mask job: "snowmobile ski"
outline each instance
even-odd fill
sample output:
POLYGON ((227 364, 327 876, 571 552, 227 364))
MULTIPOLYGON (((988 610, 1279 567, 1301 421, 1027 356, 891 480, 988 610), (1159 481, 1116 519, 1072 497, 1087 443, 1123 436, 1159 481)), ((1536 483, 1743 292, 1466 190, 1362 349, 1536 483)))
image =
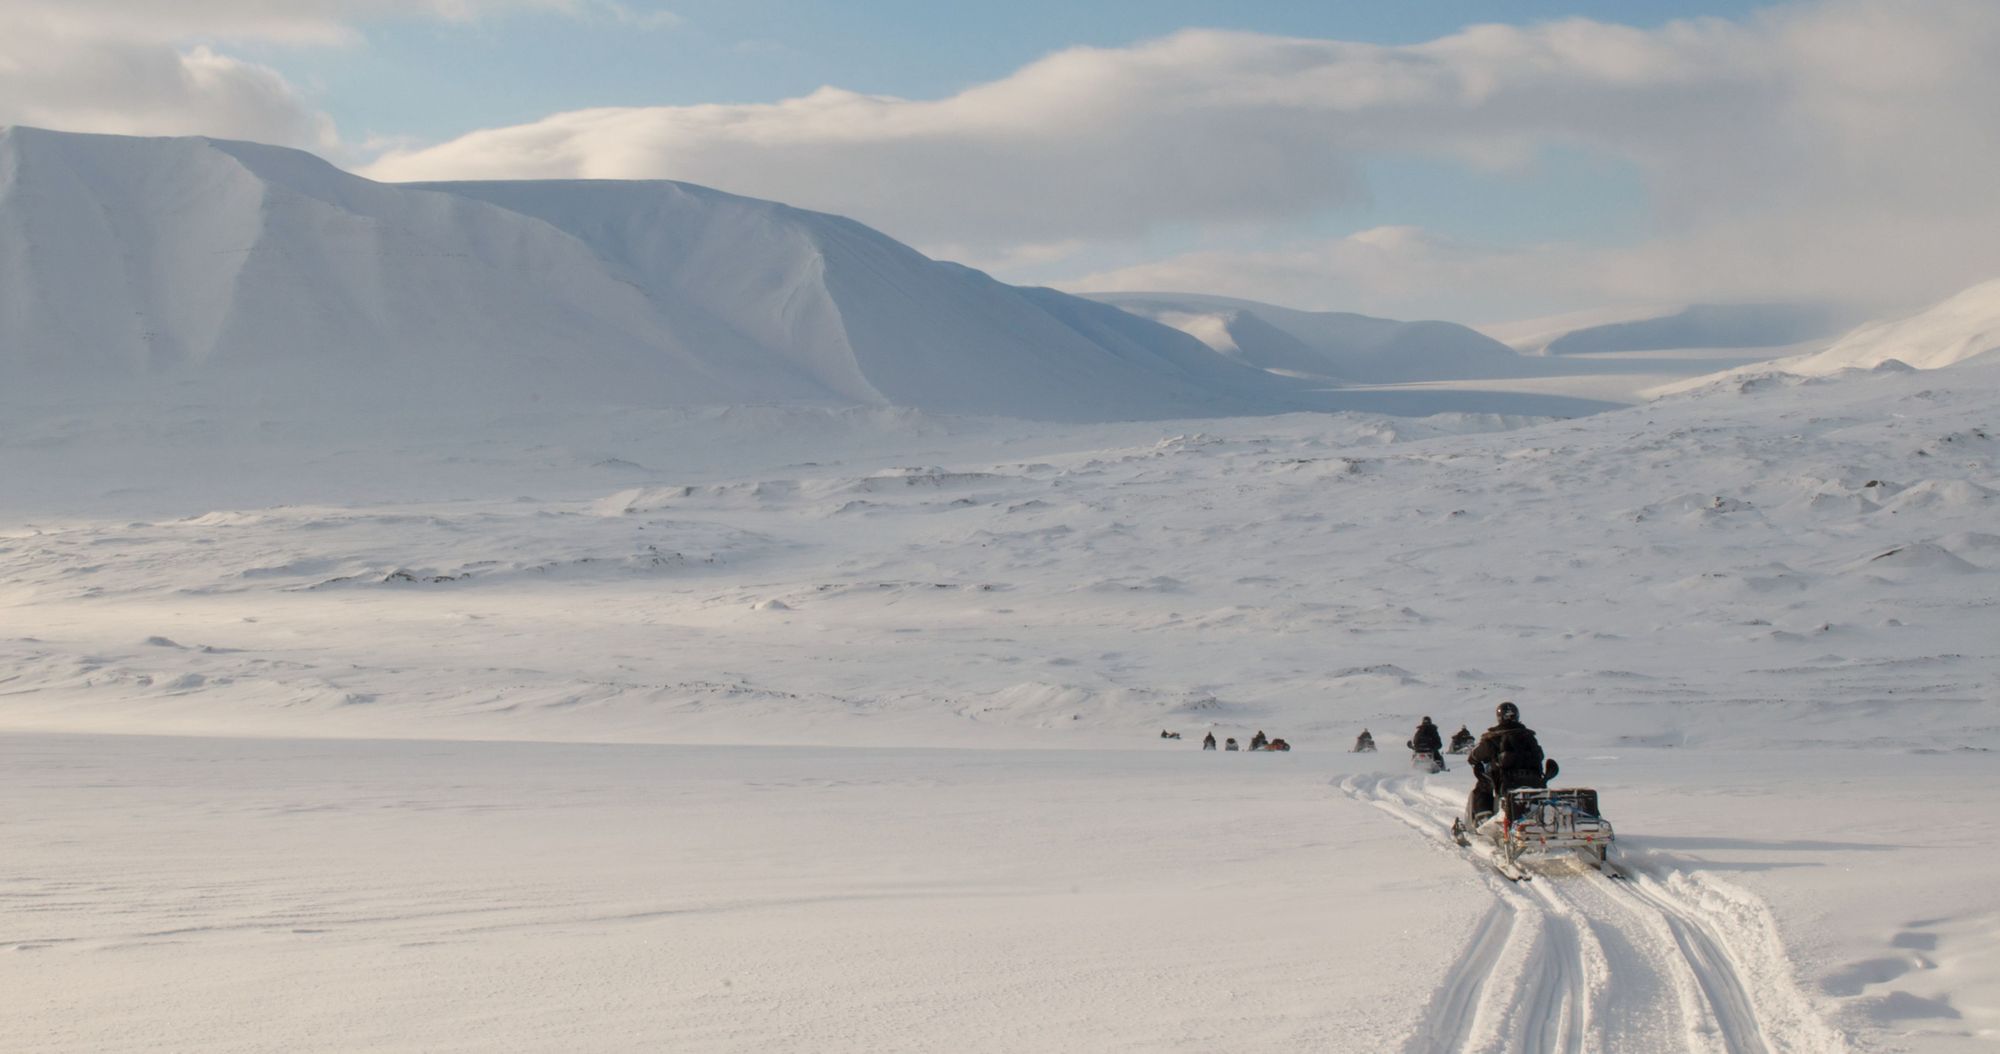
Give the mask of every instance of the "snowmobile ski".
POLYGON ((1460 846, 1466 849, 1472 858, 1490 868, 1510 882, 1519 883, 1531 881, 1533 877, 1517 863, 1505 860, 1495 848, 1482 839, 1478 844, 1474 843, 1461 818, 1454 818, 1450 831, 1451 838, 1460 846))

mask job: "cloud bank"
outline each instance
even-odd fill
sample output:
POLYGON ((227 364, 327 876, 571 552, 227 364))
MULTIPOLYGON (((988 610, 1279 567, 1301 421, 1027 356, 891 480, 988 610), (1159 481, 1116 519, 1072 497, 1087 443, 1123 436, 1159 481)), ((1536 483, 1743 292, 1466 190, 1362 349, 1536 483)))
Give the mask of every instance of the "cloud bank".
MULTIPOLYGON (((1835 297, 1882 307, 1919 302, 2000 273, 2000 180, 2000 5, 1987 0, 1823 0, 1768 9, 1740 20, 1695 19, 1644 29, 1579 18, 1530 26, 1484 25, 1405 47, 1195 29, 1124 48, 1071 48, 944 99, 871 96, 831 87, 773 104, 621 107, 576 111, 380 155, 361 171, 387 180, 570 177, 680 179, 856 217, 931 252, 1078 290, 1189 288, 1313 306, 1467 318, 1533 314, 1616 301, 1835 297), (1449 231, 1397 225, 1341 234, 1343 211, 1371 201, 1370 163, 1415 158, 1476 173, 1495 213, 1508 210, 1507 179, 1530 178, 1550 152, 1609 159, 1644 184, 1647 234, 1622 244, 1475 244, 1449 231)), ((607 0, 12 0, 0 7, 0 122, 132 134, 211 134, 313 148, 343 161, 366 155, 276 70, 230 55, 241 44, 364 48, 358 27, 389 18, 460 22, 533 9, 561 13, 621 31, 672 26, 676 18, 607 0)))
POLYGON ((0 125, 19 124, 70 131, 147 135, 206 134, 337 152, 341 144, 333 123, 276 70, 226 55, 226 44, 256 42, 301 46, 353 46, 362 40, 355 25, 386 18, 468 21, 487 15, 532 9, 557 10, 588 17, 625 15, 626 9, 607 0, 70 0, 6 0, 0 7, 0 125))
POLYGON ((1169 285, 1344 307, 1357 300, 1415 305, 1472 282, 1493 300, 1533 292, 1533 309, 1611 300, 1829 295, 1884 302, 1928 297, 2000 271, 1989 232, 2000 227, 2000 136, 2000 6, 1983 0, 1837 0, 1770 9, 1741 21, 1698 19, 1642 29, 1581 19, 1531 26, 1483 25, 1419 45, 1381 46, 1195 29, 1128 48, 1067 50, 945 99, 911 100, 828 89, 774 104, 611 108, 571 112, 384 156, 365 171, 380 179, 589 177, 681 179, 854 216, 927 248, 981 260, 1044 259, 1050 245, 1133 245, 1165 229, 1199 230, 1210 244, 1192 253, 1069 279, 1078 289, 1169 285), (1554 245, 1479 247, 1400 227, 1317 241, 1287 238, 1305 220, 1367 199, 1362 163, 1373 157, 1422 157, 1490 172, 1522 171, 1551 148, 1586 152, 1629 164, 1646 183, 1655 236, 1624 248, 1554 245))

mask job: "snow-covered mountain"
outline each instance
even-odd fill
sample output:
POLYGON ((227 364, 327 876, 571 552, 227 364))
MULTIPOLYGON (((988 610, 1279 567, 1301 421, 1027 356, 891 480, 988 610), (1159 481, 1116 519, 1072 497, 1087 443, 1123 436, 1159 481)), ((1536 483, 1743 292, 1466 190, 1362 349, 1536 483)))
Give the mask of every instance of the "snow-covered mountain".
POLYGON ((1480 327, 1482 331, 1527 355, 1595 354, 1678 349, 1731 348, 1782 348, 1839 333, 1856 318, 1829 305, 1802 303, 1745 303, 1737 304, 1694 304, 1669 308, 1607 309, 1480 327))
POLYGON ((1874 368, 1893 358, 1920 370, 1948 366, 2000 349, 2000 278, 1976 285, 1920 313, 1904 318, 1871 322, 1854 329, 1824 351, 1774 365, 1801 375, 1822 375, 1849 368, 1874 368))
POLYGON ((177 396, 285 407, 330 403, 455 403, 499 407, 603 402, 643 406, 760 403, 895 405, 936 411, 1058 419, 1109 419, 1270 412, 1305 405, 1281 379, 1219 358, 1181 332, 1053 291, 1013 288, 962 266, 938 262, 853 221, 669 181, 383 185, 344 172, 307 153, 241 142, 81 135, 15 128, 0 130, 0 392, 23 399, 177 396))
POLYGON ((1104 293, 1089 297, 1187 332, 1226 357, 1266 370, 1286 374, 1359 383, 1384 383, 1520 376, 1525 365, 1512 349, 1463 325, 1437 321, 1397 321, 1344 312, 1309 312, 1236 298, 1176 293, 1104 293))
POLYGON ((1852 369, 1899 368, 1938 369, 2000 351, 2000 279, 1994 279, 1969 288, 1921 312, 1907 317, 1874 321, 1855 328, 1823 350, 1738 368, 1663 387, 1653 394, 1660 395, 1744 382, 1751 378, 1781 374, 1797 377, 1820 377, 1852 369))

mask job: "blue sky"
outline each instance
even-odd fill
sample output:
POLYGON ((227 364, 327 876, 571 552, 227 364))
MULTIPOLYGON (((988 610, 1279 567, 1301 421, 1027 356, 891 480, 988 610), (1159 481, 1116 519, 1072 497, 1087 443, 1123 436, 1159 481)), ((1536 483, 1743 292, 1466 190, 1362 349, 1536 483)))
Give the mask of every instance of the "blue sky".
POLYGON ((1582 16, 1641 26, 1703 15, 1739 16, 1762 5, 1736 0, 1417 0, 1234 0, 1022 0, 1007 5, 891 0, 836 4, 820 0, 630 0, 624 6, 635 14, 671 14, 678 24, 643 30, 610 18, 577 18, 554 12, 523 12, 465 23, 405 20, 362 26, 366 44, 336 49, 263 46, 249 52, 306 87, 311 98, 353 136, 445 138, 476 128, 528 121, 552 112, 590 107, 778 101, 826 85, 909 98, 934 98, 1003 76, 1039 57, 1070 46, 1118 47, 1194 26, 1389 44, 1421 43, 1478 22, 1532 22, 1582 16))
POLYGON ((1993 0, 1463 0, 1011 2, 723 0, 8 0, 0 4, 0 122, 123 134, 204 134, 306 147, 368 177, 387 180, 506 178, 680 179, 854 217, 930 253, 987 269, 1005 280, 1075 289, 1152 288, 1225 293, 1299 306, 1485 321, 1588 308, 1721 300, 1838 299, 1874 307, 1913 307, 2000 272, 1989 230, 1999 229, 2000 5, 1993 0))
MULTIPOLYGON (((365 44, 335 50, 263 47, 255 57, 287 74, 353 138, 434 141, 475 129, 528 122, 550 113, 591 107, 776 102, 825 86, 918 99, 943 97, 997 79, 1048 53, 1075 46, 1118 47, 1194 26, 1386 44, 1422 43, 1479 22, 1530 22, 1589 16, 1642 27, 1700 15, 1738 16, 1759 6, 1739 0, 1654 0, 1382 3, 1281 0, 1122 0, 1082 3, 1039 0, 1000 6, 891 0, 839 5, 805 0, 680 0, 671 4, 627 3, 632 14, 665 16, 656 27, 549 12, 518 13, 473 24, 425 21, 384 22, 364 28, 365 44)), ((1651 225, 1638 172, 1609 158, 1553 150, 1528 171, 1497 176, 1418 157, 1383 157, 1369 162, 1366 200, 1301 218, 1299 231, 1334 237, 1381 225, 1422 225, 1461 240, 1502 243, 1530 238, 1606 244, 1641 234, 1651 225)), ((1199 233, 1167 226, 1145 237, 1139 253, 1169 252, 1200 240, 1199 233)), ((1061 280, 1063 268, 1011 275, 1026 280, 1061 280)))

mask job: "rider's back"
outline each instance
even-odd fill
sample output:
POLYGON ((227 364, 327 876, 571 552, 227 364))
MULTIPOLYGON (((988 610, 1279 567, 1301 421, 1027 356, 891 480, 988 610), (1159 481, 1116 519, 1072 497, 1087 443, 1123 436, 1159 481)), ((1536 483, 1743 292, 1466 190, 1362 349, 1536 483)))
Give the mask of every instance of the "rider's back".
POLYGON ((1518 721, 1502 721, 1486 731, 1468 755, 1468 761, 1499 775, 1507 787, 1542 786, 1544 755, 1535 733, 1518 721))

